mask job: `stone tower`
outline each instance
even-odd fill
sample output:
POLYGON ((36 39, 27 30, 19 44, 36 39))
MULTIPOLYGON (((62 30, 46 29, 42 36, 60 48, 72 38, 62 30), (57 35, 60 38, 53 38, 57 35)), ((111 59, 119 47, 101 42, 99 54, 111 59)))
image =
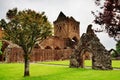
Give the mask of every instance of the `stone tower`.
POLYGON ((79 26, 80 22, 76 21, 73 17, 67 17, 62 13, 64 12, 60 12, 60 13, 56 21, 54 21, 54 35, 61 38, 69 39, 74 42, 78 42, 80 38, 80 34, 78 33, 80 33, 79 30, 79 26))

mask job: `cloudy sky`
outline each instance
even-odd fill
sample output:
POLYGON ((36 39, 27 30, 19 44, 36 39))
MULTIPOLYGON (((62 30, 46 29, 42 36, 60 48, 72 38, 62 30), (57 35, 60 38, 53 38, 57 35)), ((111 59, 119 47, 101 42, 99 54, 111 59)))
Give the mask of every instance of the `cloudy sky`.
MULTIPOLYGON (((92 14, 91 15, 91 11, 95 11, 96 9, 96 7, 94 3, 94 0, 0 0, 0 19, 5 18, 6 12, 7 12, 9 8, 10 9, 17 7, 19 9, 17 10, 29 9, 36 10, 34 11, 40 12, 44 11, 48 18, 51 23, 56 20, 56 19, 58 16, 61 10, 66 16, 72 16, 78 21, 80 21, 80 34, 84 33, 86 30, 87 25, 91 24, 92 23, 94 18, 92 14)), ((115 48, 115 42, 111 37, 110 39, 106 33, 97 33, 97 34, 100 39, 100 40, 105 46, 108 50, 112 48, 115 48)))

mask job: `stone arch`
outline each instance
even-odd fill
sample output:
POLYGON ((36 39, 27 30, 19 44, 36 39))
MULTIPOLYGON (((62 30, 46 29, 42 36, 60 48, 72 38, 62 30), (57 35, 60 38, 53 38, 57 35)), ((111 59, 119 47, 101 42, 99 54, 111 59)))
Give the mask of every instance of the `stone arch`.
POLYGON ((73 44, 77 44, 79 40, 78 40, 76 36, 75 35, 72 39, 72 41, 75 43, 73 44))
MULTIPOLYGON (((93 58, 94 54, 93 50, 92 50, 89 48, 83 48, 79 54, 79 58, 80 62, 79 60, 79 66, 83 68, 85 67, 85 57, 86 51, 87 53, 88 51, 91 56, 92 64, 93 64, 93 60, 94 56, 93 58)), ((93 67, 93 65, 91 66, 93 67)))
POLYGON ((50 46, 46 46, 45 49, 52 49, 50 46))
POLYGON ((64 48, 65 49, 67 49, 66 45, 64 48))
POLYGON ((55 50, 60 50, 60 47, 56 46, 58 47, 55 47, 55 50))

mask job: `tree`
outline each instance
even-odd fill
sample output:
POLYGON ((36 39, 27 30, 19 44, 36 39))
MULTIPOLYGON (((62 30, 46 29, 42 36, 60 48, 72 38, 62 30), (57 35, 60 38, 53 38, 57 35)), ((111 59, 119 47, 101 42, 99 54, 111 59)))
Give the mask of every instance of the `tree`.
POLYGON ((112 57, 120 57, 120 41, 119 41, 116 43, 116 50, 113 49, 109 50, 109 52, 112 52, 112 57), (112 51, 113 51, 113 52, 112 51))
POLYGON ((120 57, 120 41, 118 41, 116 45, 116 51, 119 55, 120 57))
POLYGON ((52 33, 51 28, 52 30, 51 25, 44 13, 45 12, 40 13, 36 13, 35 11, 28 9, 29 10, 18 11, 17 8, 16 8, 9 10, 6 15, 8 20, 8 22, 7 22, 3 19, 1 19, 0 24, 4 30, 5 38, 6 39, 13 42, 14 43, 18 45, 23 49, 24 53, 24 61, 25 65, 24 70, 24 76, 28 76, 30 75, 29 70, 29 65, 30 55, 32 50, 34 46, 37 41, 41 41, 45 39, 46 37, 51 35, 52 33))
POLYGON ((103 26, 107 33, 108 33, 110 37, 112 37, 117 41, 119 41, 120 39, 120 0, 95 0, 96 5, 101 7, 99 8, 103 10, 104 11, 98 11, 98 14, 95 13, 97 12, 92 12, 92 13, 95 17, 94 23, 95 21, 95 23, 100 25, 103 26), (100 4, 104 1, 104 5, 100 4))

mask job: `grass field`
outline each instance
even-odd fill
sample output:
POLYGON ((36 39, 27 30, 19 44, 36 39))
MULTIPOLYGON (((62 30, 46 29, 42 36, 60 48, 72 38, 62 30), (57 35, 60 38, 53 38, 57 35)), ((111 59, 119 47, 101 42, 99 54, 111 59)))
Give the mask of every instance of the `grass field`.
MULTIPOLYGON (((40 62, 40 64, 50 64, 63 65, 69 66, 69 61, 67 60, 63 60, 65 61, 56 61, 44 62, 40 62)), ((113 60, 112 62, 112 66, 115 67, 119 67, 120 69, 120 60, 113 60)), ((85 66, 91 66, 92 64, 91 60, 85 60, 85 66)))
MULTIPOLYGON (((20 63, 9 63, 11 64, 4 63, 0 63, 0 80, 120 80, 119 78, 120 76, 120 70, 103 70, 105 71, 99 70, 84 69, 78 68, 70 68, 67 66, 61 66, 63 65, 67 65, 70 63, 67 61, 56 61, 54 62, 49 62, 35 63, 31 63, 30 66, 30 70, 31 76, 29 77, 24 78, 23 75, 24 64, 20 63), (63 64, 61 65, 52 65, 54 64, 63 64)), ((113 66, 116 67, 120 67, 120 61, 113 61, 113 66)), ((91 62, 90 61, 86 61, 86 65, 90 65, 91 62)))

